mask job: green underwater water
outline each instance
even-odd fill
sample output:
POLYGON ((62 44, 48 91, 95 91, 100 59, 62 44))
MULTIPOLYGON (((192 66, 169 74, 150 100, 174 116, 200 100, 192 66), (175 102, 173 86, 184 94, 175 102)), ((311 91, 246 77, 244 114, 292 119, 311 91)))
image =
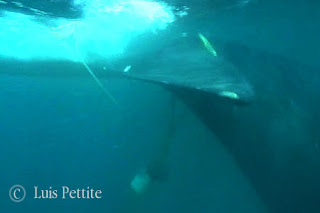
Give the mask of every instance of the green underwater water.
MULTIPOLYGON (((117 101, 117 105, 111 102, 86 71, 82 65, 61 60, 24 61, 0 57, 0 207, 1 212, 164 212, 199 213, 258 212, 319 213, 320 185, 319 84, 320 86, 318 28, 320 4, 312 0, 295 2, 287 1, 176 1, 166 1, 172 5, 187 5, 190 9, 187 16, 178 20, 164 32, 164 39, 155 40, 145 37, 132 45, 127 58, 107 63, 99 61, 88 63, 103 84, 117 101), (105 75, 102 66, 116 68, 135 63, 140 67, 153 67, 162 59, 162 69, 183 70, 188 67, 188 53, 193 56, 192 45, 183 52, 176 52, 180 44, 175 32, 183 32, 196 40, 199 33, 203 33, 224 60, 233 65, 254 91, 253 99, 248 103, 239 103, 193 89, 137 80, 117 75, 113 76, 105 75), (61 199, 62 186, 67 186, 71 189, 91 188, 102 191, 102 199, 61 199), (136 193, 131 184, 136 175, 146 172, 150 175, 151 181, 144 193, 136 193), (20 204, 9 199, 9 188, 16 184, 24 186, 27 196, 20 204), (34 185, 44 190, 58 190, 58 198, 34 199, 34 185), (180 63, 165 63, 166 55, 178 59, 180 63), (163 41, 174 40, 168 48, 163 41)), ((81 11, 70 9, 70 1, 60 1, 47 3, 20 1, 25 5, 43 10, 60 17, 71 18, 81 17, 81 11)), ((19 8, 0 5, 2 10, 15 10, 23 13, 32 12, 19 8)))

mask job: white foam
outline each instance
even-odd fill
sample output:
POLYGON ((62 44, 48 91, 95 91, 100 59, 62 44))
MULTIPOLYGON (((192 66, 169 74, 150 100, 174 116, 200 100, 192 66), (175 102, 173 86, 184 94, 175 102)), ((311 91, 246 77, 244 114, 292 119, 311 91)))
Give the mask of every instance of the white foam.
POLYGON ((163 2, 135 0, 119 1, 121 0, 74 0, 74 6, 82 9, 84 15, 81 19, 73 20, 59 18, 37 21, 36 17, 13 12, 5 12, 0 19, 0 55, 4 57, 11 57, 26 60, 66 60, 79 61, 79 53, 86 61, 117 56, 123 54, 129 42, 140 34, 157 32, 166 29, 169 24, 175 21, 176 17, 174 8, 163 2))

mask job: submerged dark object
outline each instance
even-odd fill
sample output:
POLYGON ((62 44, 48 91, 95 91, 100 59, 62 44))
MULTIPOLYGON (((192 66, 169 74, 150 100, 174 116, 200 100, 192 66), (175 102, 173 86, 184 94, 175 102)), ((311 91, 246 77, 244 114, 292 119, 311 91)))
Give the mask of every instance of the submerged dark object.
POLYGON ((233 65, 218 57, 210 56, 207 58, 194 59, 197 61, 181 61, 177 69, 174 66, 163 69, 149 70, 144 70, 140 69, 138 72, 133 71, 125 75, 134 79, 147 81, 168 86, 195 90, 224 98, 230 99, 237 102, 250 102, 253 98, 254 94, 252 88, 249 84, 233 65), (182 66, 186 66, 184 69, 178 69, 182 66))
POLYGON ((175 94, 196 113, 206 126, 219 138, 221 142, 233 156, 239 166, 267 206, 270 212, 319 212, 320 171, 319 154, 312 143, 312 139, 319 134, 317 130, 313 130, 314 126, 319 126, 319 112, 313 107, 320 102, 320 94, 313 92, 319 86, 319 76, 318 69, 306 66, 290 59, 235 43, 228 43, 223 47, 227 58, 235 64, 248 78, 253 85, 256 93, 254 104, 235 108, 231 105, 226 104, 207 94, 192 92, 184 90, 175 90, 175 94), (305 114, 313 115, 308 118, 305 114))
MULTIPOLYGON (((192 37, 180 37, 176 39, 167 39, 147 54, 142 55, 136 54, 130 58, 126 58, 126 62, 114 70, 125 70, 121 73, 128 78, 150 82, 163 85, 172 88, 180 88, 190 90, 194 90, 218 97, 233 100, 231 101, 242 103, 248 103, 252 101, 254 97, 254 92, 252 86, 247 80, 244 74, 239 71, 231 62, 221 56, 213 56, 202 43, 200 38, 196 35, 192 37), (130 65, 128 70, 126 65, 130 65)), ((135 47, 130 48, 135 50, 135 47)), ((129 52, 131 51, 129 47, 129 52)))

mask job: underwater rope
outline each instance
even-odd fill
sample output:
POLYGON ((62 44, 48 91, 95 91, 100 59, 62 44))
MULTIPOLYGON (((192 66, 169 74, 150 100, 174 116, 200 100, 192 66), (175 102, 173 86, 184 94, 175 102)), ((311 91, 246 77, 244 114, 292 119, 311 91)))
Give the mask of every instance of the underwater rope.
MULTIPOLYGON (((113 104, 117 105, 118 103, 116 100, 109 91, 104 87, 102 83, 88 65, 85 61, 83 57, 81 57, 80 51, 79 51, 76 39, 72 39, 74 40, 74 49, 76 53, 77 57, 79 61, 84 67, 92 77, 97 84, 107 96, 113 103, 113 104)), ((77 25, 80 21, 74 21, 61 26, 54 28, 50 28, 53 30, 53 34, 60 39, 65 39, 65 38, 69 37, 70 38, 71 36, 74 37, 74 33, 76 29, 77 25), (64 36, 61 32, 59 36, 58 30, 62 30, 67 28, 65 27, 71 27, 66 31, 67 30, 64 31, 65 35, 64 36), (61 37, 62 34, 62 38, 61 37)))
POLYGON ((86 64, 84 60, 83 61, 81 57, 81 62, 85 68, 95 81, 97 84, 107 96, 114 104, 118 104, 118 103, 111 93, 104 87, 102 83, 97 77, 87 64, 86 64))
POLYGON ((77 42, 75 42, 75 48, 78 58, 84 67, 92 77, 97 84, 102 90, 105 94, 113 103, 113 104, 118 105, 118 103, 117 101, 109 91, 108 89, 104 87, 102 83, 91 69, 85 61, 81 56, 81 55, 78 48, 77 42))

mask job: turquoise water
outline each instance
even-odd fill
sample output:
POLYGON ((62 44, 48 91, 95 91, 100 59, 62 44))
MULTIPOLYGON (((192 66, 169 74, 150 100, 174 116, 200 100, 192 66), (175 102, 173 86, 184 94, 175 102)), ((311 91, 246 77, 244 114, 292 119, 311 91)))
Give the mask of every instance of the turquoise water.
POLYGON ((278 213, 319 212, 320 182, 319 87, 320 83, 318 26, 320 4, 315 1, 217 1, 101 1, 18 1, 22 4, 4 0, 0 4, 0 177, 0 212, 175 212, 194 213, 263 212, 278 213), (212 56, 208 48, 199 37, 201 32, 219 56, 212 56), (25 193, 13 187, 18 184, 24 187, 25 193), (115 101, 111 100, 104 90, 111 94, 115 101), (70 192, 64 193, 67 186, 70 192))

